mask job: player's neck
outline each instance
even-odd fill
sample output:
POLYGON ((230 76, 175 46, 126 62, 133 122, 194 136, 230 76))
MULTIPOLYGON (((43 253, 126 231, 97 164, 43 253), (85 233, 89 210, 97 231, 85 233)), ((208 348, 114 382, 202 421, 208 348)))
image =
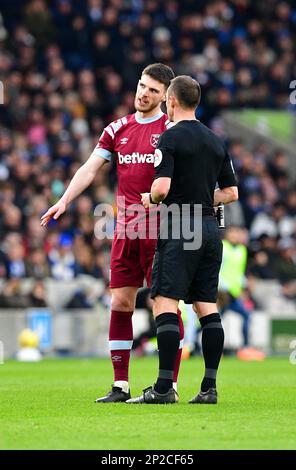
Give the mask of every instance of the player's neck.
POLYGON ((174 118, 174 123, 177 123, 184 120, 197 120, 195 115, 195 111, 185 111, 181 110, 179 111, 175 111, 174 118))
POLYGON ((159 107, 147 112, 142 112, 138 111, 136 112, 138 116, 142 119, 145 119, 157 116, 158 115, 163 114, 161 108, 159 107))

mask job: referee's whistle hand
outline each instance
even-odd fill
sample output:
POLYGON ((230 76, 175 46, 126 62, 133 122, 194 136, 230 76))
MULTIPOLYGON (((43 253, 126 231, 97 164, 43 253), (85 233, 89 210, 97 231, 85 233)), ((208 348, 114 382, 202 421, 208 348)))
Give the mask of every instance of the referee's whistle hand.
POLYGON ((146 209, 150 208, 148 207, 153 207, 153 204, 151 204, 150 199, 150 193, 141 193, 141 202, 146 209))

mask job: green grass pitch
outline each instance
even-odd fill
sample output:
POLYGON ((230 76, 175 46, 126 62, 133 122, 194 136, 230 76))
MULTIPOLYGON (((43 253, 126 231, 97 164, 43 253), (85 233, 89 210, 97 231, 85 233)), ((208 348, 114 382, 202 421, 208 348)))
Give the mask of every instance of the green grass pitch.
MULTIPOLYGON (((219 405, 190 405, 186 403, 197 391, 203 369, 203 360, 199 358, 182 361, 179 384, 180 402, 175 405, 94 404, 94 399, 108 391, 112 378, 110 360, 88 359, 50 359, 34 364, 28 364, 9 361, 0 366, 0 449, 117 449, 123 450, 148 449, 193 450, 212 449, 296 449, 295 429, 296 415, 295 397, 296 393, 296 369, 287 358, 269 358, 263 362, 251 363, 241 362, 233 358, 223 358, 218 379, 219 405)), ((152 384, 157 374, 157 357, 139 359, 132 358, 130 380, 133 395, 139 394, 143 388, 152 384)))
POLYGON ((260 123, 264 122, 267 126, 269 130, 269 135, 270 135, 279 140, 279 142, 287 143, 291 143, 292 141, 294 129, 292 115, 286 111, 270 110, 257 110, 247 109, 243 111, 236 114, 239 121, 241 120, 252 127, 260 128, 260 123))

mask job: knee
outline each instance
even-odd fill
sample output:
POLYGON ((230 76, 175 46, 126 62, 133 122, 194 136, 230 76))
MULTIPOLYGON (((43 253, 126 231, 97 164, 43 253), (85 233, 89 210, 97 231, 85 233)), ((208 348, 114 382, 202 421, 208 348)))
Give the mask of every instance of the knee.
POLYGON ((210 314, 215 313, 218 311, 217 306, 215 303, 207 302, 196 301, 193 305, 193 309, 197 314, 199 319, 200 317, 206 316, 210 314))
POLYGON ((115 295, 116 296, 112 296, 111 307, 111 309, 116 311, 123 312, 129 312, 134 311, 135 306, 133 301, 132 301, 126 297, 115 295))
POLYGON ((154 299, 153 304, 153 311, 154 317, 166 312, 172 312, 177 314, 178 306, 178 300, 160 296, 156 296, 154 299))

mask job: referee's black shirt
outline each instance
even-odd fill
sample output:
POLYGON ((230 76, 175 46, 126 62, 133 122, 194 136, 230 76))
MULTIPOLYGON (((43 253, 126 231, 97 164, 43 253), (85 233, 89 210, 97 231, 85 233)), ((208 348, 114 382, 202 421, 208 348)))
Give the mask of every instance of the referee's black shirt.
POLYGON ((172 178, 170 190, 163 203, 167 205, 174 204, 202 204, 203 214, 208 215, 213 214, 213 198, 217 181, 220 189, 231 186, 236 186, 237 184, 231 159, 222 141, 207 127, 197 120, 182 120, 161 135, 155 154, 155 179, 162 177, 168 177, 172 178))

